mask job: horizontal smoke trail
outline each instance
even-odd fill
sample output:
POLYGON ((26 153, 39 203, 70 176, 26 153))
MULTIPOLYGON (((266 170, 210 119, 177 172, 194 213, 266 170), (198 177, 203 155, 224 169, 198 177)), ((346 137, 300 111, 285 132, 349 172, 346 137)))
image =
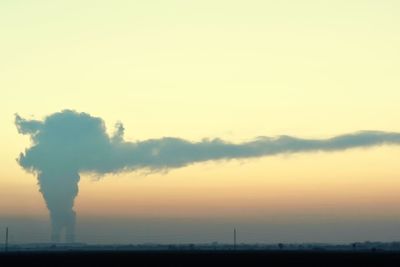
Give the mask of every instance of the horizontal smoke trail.
POLYGON ((31 134, 33 146, 20 156, 19 161, 23 167, 30 170, 41 171, 51 168, 66 169, 76 172, 93 172, 101 174, 142 169, 148 169, 154 171, 183 167, 195 163, 216 160, 223 160, 269 156, 286 153, 294 153, 318 151, 331 151, 382 145, 400 145, 400 133, 376 131, 362 131, 354 133, 341 135, 327 139, 303 139, 290 136, 266 137, 259 137, 252 141, 238 144, 231 143, 220 139, 204 140, 197 142, 191 142, 183 139, 168 137, 135 142, 124 142, 124 129, 122 124, 117 124, 115 133, 112 137, 108 136, 102 119, 93 117, 88 114, 66 110, 47 117, 44 121, 26 120, 16 115, 16 124, 21 134, 31 134))

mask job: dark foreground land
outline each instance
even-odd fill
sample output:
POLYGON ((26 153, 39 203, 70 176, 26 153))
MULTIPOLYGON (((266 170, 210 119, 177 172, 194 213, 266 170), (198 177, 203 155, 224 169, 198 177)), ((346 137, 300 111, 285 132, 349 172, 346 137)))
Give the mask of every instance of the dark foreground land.
POLYGON ((180 252, 174 251, 153 251, 149 252, 137 251, 104 251, 98 252, 94 251, 86 252, 73 251, 67 252, 12 252, 0 254, 0 266, 50 266, 54 267, 61 266, 379 266, 400 266, 400 252, 382 252, 378 251, 372 252, 313 252, 279 251, 270 251, 266 252, 260 251, 184 251, 180 252))

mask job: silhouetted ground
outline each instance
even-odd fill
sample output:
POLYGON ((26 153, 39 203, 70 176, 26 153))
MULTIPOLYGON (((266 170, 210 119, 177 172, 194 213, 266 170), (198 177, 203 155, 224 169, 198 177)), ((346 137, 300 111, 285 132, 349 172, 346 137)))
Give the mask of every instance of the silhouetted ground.
POLYGON ((13 252, 0 254, 0 266, 51 266, 55 267, 60 266, 322 266, 400 266, 400 252, 382 252, 378 251, 372 252, 317 252, 283 251, 270 251, 266 252, 258 251, 183 251, 179 252, 175 251, 142 252, 134 251, 107 251, 97 252, 93 251, 87 252, 72 251, 68 252, 13 252))

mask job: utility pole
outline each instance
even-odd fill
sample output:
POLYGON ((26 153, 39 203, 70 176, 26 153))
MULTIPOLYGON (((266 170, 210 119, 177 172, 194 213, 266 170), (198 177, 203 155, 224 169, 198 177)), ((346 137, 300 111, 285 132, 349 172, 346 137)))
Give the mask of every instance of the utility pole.
POLYGON ((236 228, 234 228, 234 250, 236 250, 237 244, 237 240, 236 233, 237 235, 236 231, 236 228))
POLYGON ((8 236, 9 230, 8 232, 8 227, 6 227, 6 231, 5 242, 5 252, 9 251, 8 250, 8 236))

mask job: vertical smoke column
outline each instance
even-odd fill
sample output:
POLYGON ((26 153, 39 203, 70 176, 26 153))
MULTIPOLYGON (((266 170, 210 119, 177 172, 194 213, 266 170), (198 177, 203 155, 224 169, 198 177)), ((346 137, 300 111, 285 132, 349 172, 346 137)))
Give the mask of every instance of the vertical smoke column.
POLYGON ((70 173, 63 171, 57 170, 57 172, 49 170, 46 170, 38 175, 38 180, 40 185, 40 189, 50 213, 52 227, 51 240, 53 242, 60 242, 60 237, 62 232, 65 231, 65 241, 69 243, 74 243, 75 221, 75 212, 73 209, 75 199, 78 193, 78 187, 79 177, 78 173, 70 173))
POLYGON ((91 167, 91 160, 97 157, 92 153, 99 143, 108 142, 108 137, 105 133, 104 126, 100 119, 93 118, 86 114, 81 114, 70 111, 66 111, 61 113, 56 113, 42 121, 32 120, 26 120, 16 115, 16 125, 20 133, 27 134, 31 137, 32 146, 21 153, 18 159, 18 163, 25 169, 37 175, 39 186, 49 212, 52 229, 51 238, 52 242, 59 242, 64 240, 62 236, 65 232, 65 241, 68 242, 74 242, 75 238, 75 227, 76 215, 74 209, 74 201, 78 194, 78 185, 80 178, 79 173, 83 170, 82 165, 91 167))

